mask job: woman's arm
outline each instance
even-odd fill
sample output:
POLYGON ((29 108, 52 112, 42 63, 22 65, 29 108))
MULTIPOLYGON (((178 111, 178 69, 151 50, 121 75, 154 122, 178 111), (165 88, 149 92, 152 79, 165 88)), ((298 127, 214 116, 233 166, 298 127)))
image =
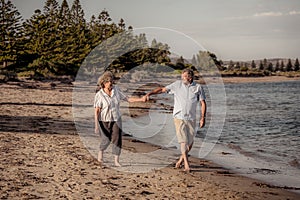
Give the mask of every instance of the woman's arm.
POLYGON ((136 102, 146 102, 147 98, 146 100, 146 94, 145 96, 138 98, 140 97, 129 97, 128 96, 127 101, 131 103, 136 102))
POLYGON ((95 107, 95 133, 99 133, 99 116, 101 109, 100 107, 95 107))

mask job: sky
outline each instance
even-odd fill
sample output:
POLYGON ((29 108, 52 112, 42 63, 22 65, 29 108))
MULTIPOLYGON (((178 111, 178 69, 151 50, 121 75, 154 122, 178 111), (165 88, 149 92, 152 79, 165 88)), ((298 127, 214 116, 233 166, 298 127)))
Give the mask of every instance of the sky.
MULTIPOLYGON (((123 17, 127 26, 131 25, 133 28, 156 27, 172 30, 176 32, 184 34, 195 41, 209 51, 215 53, 218 58, 224 60, 237 60, 244 61, 257 60, 267 58, 300 58, 300 0, 188 0, 184 1, 180 0, 82 0, 80 1, 85 13, 85 18, 89 21, 92 15, 98 16, 103 9, 107 10, 114 22, 118 22, 123 17)), ((36 9, 43 9, 46 0, 11 0, 21 14, 24 20, 30 18, 36 9)), ((68 0, 70 8, 74 0, 68 0)), ((57 0, 60 4, 62 0, 57 0)))

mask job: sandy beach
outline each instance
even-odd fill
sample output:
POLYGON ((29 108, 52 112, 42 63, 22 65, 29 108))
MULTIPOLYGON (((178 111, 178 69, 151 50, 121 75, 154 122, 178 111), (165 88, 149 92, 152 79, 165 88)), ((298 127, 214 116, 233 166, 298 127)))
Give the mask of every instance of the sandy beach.
MULTIPOLYGON (((98 162, 90 153, 83 144, 77 132, 73 121, 72 106, 72 95, 73 85, 59 81, 49 82, 28 81, 1 83, 1 95, 0 142, 1 158, 0 167, 1 171, 0 180, 0 199, 7 199, 220 199, 300 199, 300 194, 289 191, 288 188, 280 188, 263 182, 238 175, 207 160, 190 157, 192 173, 184 173, 179 169, 175 169, 172 163, 162 168, 144 173, 132 173, 114 169, 109 166, 105 167, 100 166, 98 162)), ((158 149, 165 151, 160 147, 137 141, 126 135, 123 140, 123 149, 135 153, 149 152, 158 149)), ((263 77, 261 78, 223 78, 224 83, 278 81, 300 80, 299 78, 273 77, 263 77)), ((132 116, 138 117, 139 112, 131 111, 132 116)), ((121 157, 127 155, 121 153, 121 157)))

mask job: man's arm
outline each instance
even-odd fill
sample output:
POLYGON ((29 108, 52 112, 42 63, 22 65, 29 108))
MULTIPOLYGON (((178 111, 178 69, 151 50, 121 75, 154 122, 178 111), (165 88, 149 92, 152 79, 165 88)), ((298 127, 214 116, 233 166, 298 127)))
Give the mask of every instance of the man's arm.
POLYGON ((205 100, 201 100, 200 102, 201 106, 201 115, 200 124, 200 128, 204 127, 205 125, 206 110, 206 104, 205 100))
POLYGON ((151 95, 163 93, 167 92, 167 88, 165 87, 160 87, 158 88, 157 88, 146 94, 146 96, 150 97, 149 96, 151 95))

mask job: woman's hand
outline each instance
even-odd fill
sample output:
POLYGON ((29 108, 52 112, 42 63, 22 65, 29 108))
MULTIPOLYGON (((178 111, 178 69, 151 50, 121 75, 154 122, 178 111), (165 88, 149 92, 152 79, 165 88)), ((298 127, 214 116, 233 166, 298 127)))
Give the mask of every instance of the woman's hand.
POLYGON ((99 128, 97 124, 95 127, 95 134, 99 134, 99 128))

